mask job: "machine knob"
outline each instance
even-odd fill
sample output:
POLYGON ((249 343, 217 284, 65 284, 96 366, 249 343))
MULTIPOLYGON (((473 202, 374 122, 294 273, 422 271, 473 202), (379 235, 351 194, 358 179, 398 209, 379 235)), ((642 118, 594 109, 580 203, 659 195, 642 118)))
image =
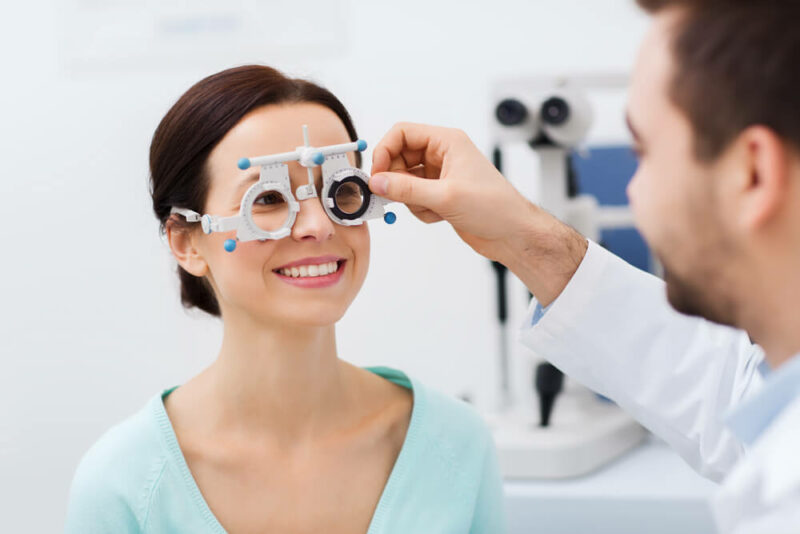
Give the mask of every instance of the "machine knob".
POLYGON ((535 388, 538 394, 540 405, 540 426, 545 427, 549 426, 550 419, 557 395, 561 392, 563 385, 563 373, 550 363, 545 362, 537 365, 535 376, 535 388))

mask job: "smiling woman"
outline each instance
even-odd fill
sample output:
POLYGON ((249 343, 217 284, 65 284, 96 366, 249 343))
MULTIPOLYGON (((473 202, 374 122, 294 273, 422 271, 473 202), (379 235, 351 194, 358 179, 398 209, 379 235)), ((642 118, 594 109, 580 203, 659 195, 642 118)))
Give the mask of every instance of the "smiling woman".
MULTIPOLYGON (((289 236, 282 239, 242 242, 232 255, 224 250, 225 232, 203 233, 200 224, 171 213, 174 207, 223 216, 237 214, 244 193, 255 178, 252 170, 239 170, 236 162, 244 156, 288 152, 303 144, 301 127, 308 124, 313 146, 336 145, 358 140, 346 108, 330 92, 307 81, 291 79, 266 66, 245 66, 214 74, 189 89, 165 116, 154 135, 150 157, 153 205, 178 265, 183 303, 222 318, 224 334, 217 361, 187 383, 158 393, 140 412, 108 431, 85 455, 73 480, 67 524, 68 533, 367 532, 371 534, 421 532, 504 532, 502 485, 490 433, 467 405, 434 392, 399 371, 386 368, 361 369, 338 359, 334 328, 360 290, 368 270, 370 245, 367 225, 342 226, 330 220, 318 198, 303 199, 289 236)), ((283 200, 266 194, 255 203, 252 216, 265 224, 281 215, 283 200)), ((292 190, 307 183, 307 171, 297 163, 288 164, 292 190)), ((351 165, 360 166, 359 153, 350 153, 351 165)))

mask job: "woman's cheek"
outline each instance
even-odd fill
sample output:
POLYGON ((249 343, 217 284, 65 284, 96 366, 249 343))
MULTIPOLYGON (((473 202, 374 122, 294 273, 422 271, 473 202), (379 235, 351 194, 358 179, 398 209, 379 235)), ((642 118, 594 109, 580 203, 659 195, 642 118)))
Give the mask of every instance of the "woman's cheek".
POLYGON ((275 252, 277 241, 267 241, 263 242, 256 240, 238 243, 236 248, 232 253, 220 248, 221 252, 216 255, 216 270, 224 274, 224 279, 233 287, 244 286, 252 290, 254 284, 264 277, 266 271, 271 271, 271 259, 275 252))
POLYGON ((371 246, 370 235, 368 227, 366 224, 362 224, 363 229, 360 236, 360 261, 363 267, 363 271, 362 282, 366 275, 369 266, 371 246))

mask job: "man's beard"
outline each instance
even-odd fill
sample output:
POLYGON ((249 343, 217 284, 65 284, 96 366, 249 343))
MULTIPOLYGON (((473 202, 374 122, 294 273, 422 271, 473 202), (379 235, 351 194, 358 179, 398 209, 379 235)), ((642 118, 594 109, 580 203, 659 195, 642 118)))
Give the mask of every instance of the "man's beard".
POLYGON ((664 265, 664 279, 666 283, 667 298, 671 306, 680 313, 691 316, 701 317, 716 323, 731 326, 736 326, 736 304, 722 286, 720 274, 701 269, 696 270, 697 278, 692 280, 677 276, 664 265))

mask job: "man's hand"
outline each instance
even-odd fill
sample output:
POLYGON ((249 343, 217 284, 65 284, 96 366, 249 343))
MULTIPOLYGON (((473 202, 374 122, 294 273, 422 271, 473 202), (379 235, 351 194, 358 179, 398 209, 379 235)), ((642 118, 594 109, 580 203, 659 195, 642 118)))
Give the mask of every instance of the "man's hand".
POLYGON ((465 133, 460 130, 409 123, 399 123, 392 128, 374 149, 370 188, 375 194, 406 204, 419 219, 427 223, 447 220, 462 239, 481 255, 504 264, 523 281, 544 307, 558 296, 574 273, 585 253, 588 244, 582 236, 524 198, 479 151, 465 133))

